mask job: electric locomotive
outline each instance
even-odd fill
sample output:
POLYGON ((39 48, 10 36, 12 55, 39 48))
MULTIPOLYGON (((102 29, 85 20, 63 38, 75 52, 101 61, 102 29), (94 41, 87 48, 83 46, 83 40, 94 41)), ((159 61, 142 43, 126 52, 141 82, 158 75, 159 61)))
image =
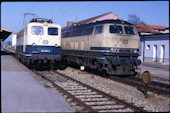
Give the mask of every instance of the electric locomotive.
POLYGON ((36 66, 42 66, 42 64, 46 64, 53 67, 57 62, 61 61, 61 26, 52 22, 53 21, 48 19, 42 18, 33 18, 22 30, 17 33, 16 50, 16 57, 23 63, 32 68, 36 66))
POLYGON ((136 71, 135 70, 141 63, 141 62, 138 58, 139 54, 140 40, 140 38, 136 29, 134 25, 125 21, 121 20, 104 20, 102 21, 98 21, 94 23, 85 24, 71 27, 62 31, 62 41, 61 45, 62 51, 62 60, 65 62, 69 63, 73 62, 79 65, 80 66, 88 67, 92 69, 96 69, 100 72, 102 73, 106 73, 110 75, 136 75, 136 71))

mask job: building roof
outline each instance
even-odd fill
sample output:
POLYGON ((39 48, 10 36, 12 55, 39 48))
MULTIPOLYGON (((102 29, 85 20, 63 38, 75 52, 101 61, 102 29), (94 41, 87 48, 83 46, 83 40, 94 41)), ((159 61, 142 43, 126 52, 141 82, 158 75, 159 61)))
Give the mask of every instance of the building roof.
POLYGON ((10 34, 11 36, 12 31, 9 30, 4 28, 1 28, 0 34, 1 36, 2 41, 4 41, 10 34))
MULTIPOLYGON (((62 30, 64 30, 70 28, 70 27, 84 24, 89 24, 87 23, 99 21, 112 19, 117 20, 117 19, 122 20, 122 19, 113 13, 112 12, 108 12, 110 13, 107 13, 97 16, 87 19, 77 22, 74 22, 74 26, 73 24, 70 26, 63 27, 62 30)), ((141 32, 144 33, 161 33, 161 32, 157 30, 164 30, 168 28, 168 27, 165 26, 155 25, 139 24, 134 24, 136 27, 138 32, 141 33, 141 32)))
MULTIPOLYGON (((97 16, 87 19, 77 22, 74 23, 75 26, 83 24, 88 24, 86 23, 94 22, 100 20, 101 22, 101 18, 108 15, 112 15, 112 18, 107 18, 109 19, 113 19, 118 20, 116 19, 123 20, 115 14, 111 12, 110 12, 108 13, 107 13, 97 16)), ((63 28, 62 29, 62 30, 66 29, 72 26, 67 26, 63 28)))
POLYGON ((134 24, 136 27, 138 32, 152 33, 162 33, 156 29, 163 30, 165 29, 169 27, 164 26, 154 25, 140 24, 134 24))
POLYGON ((160 31, 155 30, 149 27, 148 25, 144 24, 134 24, 136 27, 138 32, 152 33, 160 33, 160 31))
POLYGON ((155 29, 159 29, 163 30, 169 27, 157 25, 148 25, 150 28, 155 29))

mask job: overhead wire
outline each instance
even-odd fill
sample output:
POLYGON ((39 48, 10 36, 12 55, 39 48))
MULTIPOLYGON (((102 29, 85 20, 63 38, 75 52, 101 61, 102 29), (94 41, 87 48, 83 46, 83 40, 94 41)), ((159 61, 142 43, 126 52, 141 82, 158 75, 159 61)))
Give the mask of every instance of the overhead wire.
POLYGON ((96 1, 95 3, 89 4, 89 5, 84 7, 77 11, 77 10, 67 15, 60 18, 55 21, 55 22, 58 21, 63 20, 61 19, 69 16, 70 16, 70 15, 78 13, 85 9, 86 9, 97 3, 96 1))
MULTIPOLYGON (((24 21, 22 17, 19 22, 18 20, 17 26, 16 24, 15 29, 19 29, 20 26, 22 28, 24 26, 19 25, 21 26, 18 25, 22 22, 20 21, 24 21)), ((25 11, 26 13, 26 10, 31 11, 34 7, 36 4, 36 3, 35 1, 30 9, 26 8, 25 11)), ((20 15, 24 17, 24 13, 22 13, 22 14, 20 15)), ((19 30, 14 30, 16 32, 19 30)), ((23 10, 21 11, 23 12, 23 10)))
MULTIPOLYGON (((67 7, 67 9, 66 10, 62 12, 62 16, 64 15, 68 15, 67 14, 71 9, 72 11, 72 9, 77 3, 78 2, 74 2, 71 6, 72 7, 67 7)), ((61 17, 60 15, 59 19, 61 17)))
POLYGON ((31 11, 33 9, 37 2, 34 2, 34 3, 30 9, 29 11, 31 11))
MULTIPOLYGON (((59 17, 60 15, 63 14, 63 12, 65 10, 65 8, 67 8, 67 7, 70 4, 70 2, 65 2, 64 5, 61 5, 60 9, 56 12, 56 16, 53 17, 59 17), (63 6, 64 6, 64 7, 63 6)), ((54 14, 55 15, 55 14, 54 14)))

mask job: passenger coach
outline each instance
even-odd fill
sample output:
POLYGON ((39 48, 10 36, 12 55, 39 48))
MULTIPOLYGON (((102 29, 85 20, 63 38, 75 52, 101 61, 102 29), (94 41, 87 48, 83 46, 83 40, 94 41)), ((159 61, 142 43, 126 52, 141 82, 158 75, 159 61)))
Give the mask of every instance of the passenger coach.
POLYGON ((60 25, 52 23, 52 21, 47 19, 39 18, 34 18, 19 32, 17 34, 16 53, 16 57, 22 62, 30 66, 35 66, 42 63, 46 63, 52 65, 61 60, 61 29, 60 25))
POLYGON ((140 39, 136 29, 135 26, 125 21, 119 20, 105 20, 101 21, 98 21, 94 23, 85 24, 71 27, 62 31, 62 42, 61 46, 62 50, 62 60, 68 63, 74 62, 81 66, 89 67, 92 69, 96 69, 100 72, 103 73, 107 73, 113 75, 134 75, 136 74, 135 70, 137 66, 141 64, 141 61, 137 59, 139 55, 140 39))

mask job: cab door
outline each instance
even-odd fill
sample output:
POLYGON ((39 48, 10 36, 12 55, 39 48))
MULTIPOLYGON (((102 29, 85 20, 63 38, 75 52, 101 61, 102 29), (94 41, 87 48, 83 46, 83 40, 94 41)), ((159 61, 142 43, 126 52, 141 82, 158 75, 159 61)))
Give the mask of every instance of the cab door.
POLYGON ((99 26, 95 26, 93 35, 92 36, 91 41, 90 39, 91 45, 89 46, 98 47, 102 47, 102 46, 104 42, 103 38, 105 37, 102 35, 103 31, 103 25, 97 25, 99 26))
POLYGON ((85 41, 84 46, 85 46, 84 49, 86 50, 90 50, 90 43, 92 42, 90 42, 92 35, 94 27, 95 26, 91 26, 91 27, 84 28, 83 31, 82 36, 84 36, 83 42, 84 41, 85 41))

